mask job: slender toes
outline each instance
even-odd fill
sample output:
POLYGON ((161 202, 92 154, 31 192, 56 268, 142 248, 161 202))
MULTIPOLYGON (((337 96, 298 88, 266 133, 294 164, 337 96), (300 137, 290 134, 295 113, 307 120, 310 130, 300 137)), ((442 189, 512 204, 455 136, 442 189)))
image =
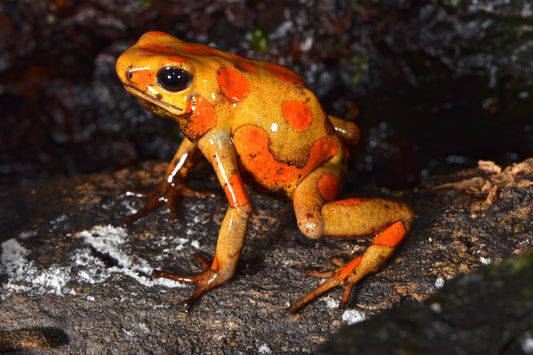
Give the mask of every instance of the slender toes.
POLYGON ((164 278, 180 282, 189 283, 193 284, 197 282, 197 279, 196 275, 192 276, 176 274, 164 271, 158 270, 154 270, 152 273, 152 277, 155 279, 160 278, 164 278))
POLYGON ((144 198, 148 197, 149 193, 149 192, 137 190, 133 190, 127 190, 123 192, 120 196, 123 197, 135 197, 144 198))
POLYGON ((199 263, 204 271, 207 269, 211 268, 210 267, 207 261, 198 253, 193 253, 191 256, 195 261, 199 263))
POLYGON ((212 198, 216 197, 216 193, 209 191, 199 191, 191 188, 187 186, 183 186, 181 191, 183 196, 189 197, 202 198, 212 198))
POLYGON ((306 268, 302 270, 302 272, 303 274, 315 277, 322 278, 328 278, 333 276, 334 275, 334 271, 330 271, 322 272, 317 270, 313 268, 306 268))

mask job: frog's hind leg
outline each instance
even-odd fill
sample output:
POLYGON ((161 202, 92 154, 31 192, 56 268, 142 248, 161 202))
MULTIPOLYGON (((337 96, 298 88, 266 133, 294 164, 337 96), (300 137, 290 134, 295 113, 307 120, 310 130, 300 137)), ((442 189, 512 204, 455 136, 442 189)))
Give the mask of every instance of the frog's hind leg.
POLYGON ((393 201, 376 198, 351 198, 343 200, 335 201, 339 175, 325 168, 316 171, 309 175, 296 189, 293 196, 294 207, 299 227, 303 233, 312 238, 318 238, 322 236, 352 238, 368 235, 375 235, 370 245, 363 254, 346 263, 330 274, 324 274, 328 277, 323 283, 301 299, 286 309, 287 313, 293 314, 300 308, 331 288, 338 286, 343 286, 343 293, 338 309, 344 309, 349 299, 353 286, 364 277, 381 269, 392 256, 411 229, 414 219, 414 214, 407 204, 397 201, 393 201))

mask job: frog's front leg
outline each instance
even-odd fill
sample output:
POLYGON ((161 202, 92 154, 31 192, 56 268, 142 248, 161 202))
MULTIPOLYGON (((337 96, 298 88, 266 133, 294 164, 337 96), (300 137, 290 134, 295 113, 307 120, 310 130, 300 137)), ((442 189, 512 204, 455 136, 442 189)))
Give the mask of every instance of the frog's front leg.
POLYGON ((185 179, 198 163, 202 156, 200 151, 195 144, 185 137, 166 171, 165 177, 152 191, 146 192, 135 190, 130 190, 126 191, 125 196, 130 196, 146 198, 148 200, 144 206, 135 213, 125 218, 121 224, 128 225, 152 210, 158 207, 166 204, 169 208, 173 219, 178 220, 178 214, 177 209, 178 203, 182 196, 199 198, 214 197, 214 193, 210 192, 200 192, 189 187, 186 183, 185 179))
POLYGON ((199 146, 203 153, 213 166, 228 199, 229 206, 219 232, 214 260, 210 268, 203 258, 199 260, 204 269, 201 273, 194 275, 182 275, 159 271, 153 271, 153 278, 163 277, 178 281, 194 284, 196 288, 192 296, 179 305, 188 308, 203 294, 213 288, 230 280, 234 273, 244 244, 248 222, 252 213, 252 208, 237 168, 235 154, 230 139, 214 138, 208 134, 199 141, 199 146))
POLYGON ((392 256, 412 227, 414 219, 414 212, 403 202, 386 200, 375 198, 352 198, 338 201, 334 201, 338 193, 339 179, 341 175, 335 167, 323 167, 309 175, 297 188, 293 196, 293 201, 298 224, 302 232, 311 238, 318 238, 322 236, 352 238, 366 235, 375 234, 371 244, 363 254, 342 265, 336 270, 330 273, 326 281, 286 309, 287 313, 292 314, 315 298, 333 287, 342 286, 343 292, 339 306, 341 310, 345 308, 354 285, 366 276, 381 269, 392 256))
POLYGON ((195 301, 208 291, 230 280, 234 273, 237 265, 244 242, 246 234, 247 224, 252 212, 251 203, 246 204, 238 207, 229 207, 222 224, 219 233, 216 250, 213 262, 210 267, 202 258, 197 257, 197 259, 204 269, 201 273, 193 275, 182 275, 156 270, 151 274, 155 278, 166 278, 195 285, 196 288, 191 297, 186 300, 179 303, 178 306, 189 309, 195 301))

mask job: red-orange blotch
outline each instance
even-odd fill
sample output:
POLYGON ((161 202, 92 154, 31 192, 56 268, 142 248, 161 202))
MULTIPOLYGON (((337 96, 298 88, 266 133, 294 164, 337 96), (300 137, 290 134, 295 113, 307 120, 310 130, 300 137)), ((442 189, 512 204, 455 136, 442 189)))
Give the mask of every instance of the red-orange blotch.
POLYGON ((282 114, 284 118, 289 124, 292 128, 298 131, 302 131, 306 129, 312 124, 313 118, 310 107, 307 102, 293 101, 287 101, 282 104, 282 114))
POLYGON ((292 190, 296 185, 300 181, 321 164, 328 160, 337 153, 337 146, 334 140, 328 138, 315 141, 310 148, 310 152, 305 165, 299 168, 292 164, 277 160, 272 154, 269 148, 269 141, 268 134, 260 128, 255 126, 244 126, 236 131, 233 137, 235 147, 244 170, 258 183, 271 191, 283 189, 288 189, 292 190))
POLYGON ((345 279, 348 275, 352 273, 356 267, 360 264, 362 257, 363 256, 358 256, 358 257, 354 259, 345 265, 342 269, 339 275, 339 276, 341 279, 345 279))
POLYGON ((225 97, 233 103, 235 103, 243 100, 249 92, 250 90, 249 84, 247 80, 243 75, 231 68, 227 67, 221 67, 217 72, 217 77, 216 75, 217 82, 221 90, 225 97))
POLYGON ((355 206, 364 201, 370 200, 372 198, 347 198, 349 199, 340 200, 332 202, 332 203, 339 204, 347 206, 355 206))
POLYGON ((305 83, 301 77, 293 71, 283 66, 275 64, 270 63, 265 66, 268 72, 282 80, 291 84, 298 84, 305 85, 305 83))
POLYGON ((148 43, 139 47, 139 51, 144 54, 147 55, 171 55, 176 54, 176 49, 170 46, 158 43, 148 43))
POLYGON ((217 255, 215 254, 211 268, 212 271, 217 271, 219 268, 217 255))
POLYGON ((228 199, 230 206, 234 208, 242 206, 249 202, 248 196, 245 190, 244 185, 242 181, 239 172, 230 177, 229 181, 224 186, 225 193, 228 199))
POLYGON ((179 63, 185 63, 189 60, 187 58, 180 56, 174 55, 172 56, 168 56, 167 59, 172 62, 179 63))
POLYGON ((242 70, 244 70, 250 72, 256 72, 257 70, 257 68, 253 64, 243 61, 238 61, 236 62, 235 63, 236 67, 242 70))
POLYGON ((332 201, 337 199, 339 195, 339 184, 338 180, 336 176, 332 174, 324 174, 318 181, 318 189, 323 198, 327 201, 332 201))
POLYGON ((146 69, 140 69, 133 71, 129 72, 130 78, 129 76, 129 81, 134 85, 140 89, 140 90, 145 91, 147 87, 153 84, 154 80, 150 72, 150 70, 146 69))
POLYGON ((184 52, 191 55, 204 56, 213 56, 218 55, 218 53, 216 49, 204 45, 198 44, 183 44, 182 47, 183 52, 184 52))
POLYGON ((191 103, 189 102, 188 112, 190 112, 189 119, 179 121, 182 132, 188 137, 194 140, 199 138, 212 128, 216 126, 217 122, 217 116, 214 107, 205 99, 201 96, 197 96, 194 101, 195 101, 194 107, 191 107, 191 103))
POLYGON ((373 239, 372 244, 388 246, 394 248, 399 245, 406 235, 406 230, 402 222, 398 221, 393 224, 386 229, 380 234, 373 239))

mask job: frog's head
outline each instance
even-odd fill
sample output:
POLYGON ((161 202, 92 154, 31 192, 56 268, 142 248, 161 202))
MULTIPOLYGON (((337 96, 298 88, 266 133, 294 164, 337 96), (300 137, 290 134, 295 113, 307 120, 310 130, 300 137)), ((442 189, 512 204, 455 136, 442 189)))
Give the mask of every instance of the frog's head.
POLYGON ((116 71, 126 90, 138 98, 146 109, 158 115, 175 118, 182 116, 190 112, 190 102, 194 100, 194 96, 212 88, 206 87, 208 80, 202 79, 206 71, 201 56, 210 54, 216 56, 219 51, 203 45, 191 45, 164 33, 155 31, 144 34, 137 43, 122 54, 118 59, 116 65, 116 71))

